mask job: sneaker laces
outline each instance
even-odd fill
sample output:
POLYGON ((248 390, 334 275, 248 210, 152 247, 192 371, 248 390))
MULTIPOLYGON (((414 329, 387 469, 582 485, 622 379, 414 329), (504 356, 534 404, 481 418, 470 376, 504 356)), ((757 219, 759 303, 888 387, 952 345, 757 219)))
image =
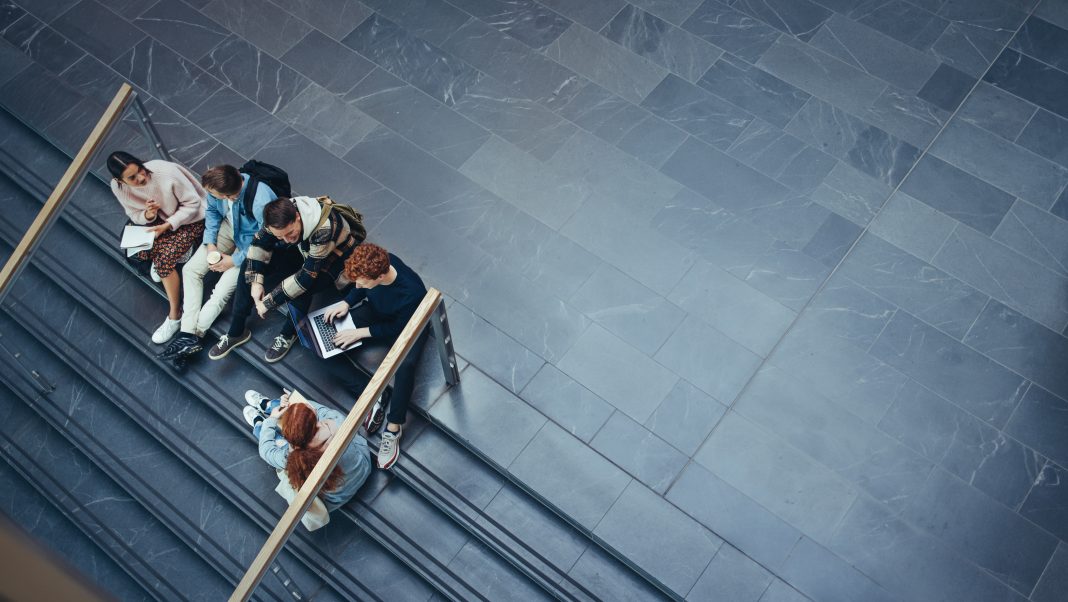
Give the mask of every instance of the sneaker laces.
POLYGON ((220 338, 217 344, 217 347, 224 348, 228 346, 229 342, 229 336, 224 334, 220 338))
POLYGON ((394 448, 397 444, 397 434, 387 430, 382 436, 380 440, 379 453, 382 454, 392 454, 394 448))
POLYGON ((274 340, 272 347, 273 350, 278 351, 288 348, 290 342, 282 335, 277 335, 274 340))

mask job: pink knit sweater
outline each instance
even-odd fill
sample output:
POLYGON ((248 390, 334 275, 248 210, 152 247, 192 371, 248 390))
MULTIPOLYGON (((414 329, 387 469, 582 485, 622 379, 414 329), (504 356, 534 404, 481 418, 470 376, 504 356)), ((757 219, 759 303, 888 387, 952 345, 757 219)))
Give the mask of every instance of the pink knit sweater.
POLYGON ((145 212, 147 200, 154 199, 160 204, 158 215, 170 223, 173 229, 205 219, 205 192, 196 176, 186 168, 178 164, 160 160, 145 161, 146 168, 151 172, 148 183, 141 187, 134 187, 115 179, 111 180, 111 188, 130 220, 137 224, 146 224, 145 212))

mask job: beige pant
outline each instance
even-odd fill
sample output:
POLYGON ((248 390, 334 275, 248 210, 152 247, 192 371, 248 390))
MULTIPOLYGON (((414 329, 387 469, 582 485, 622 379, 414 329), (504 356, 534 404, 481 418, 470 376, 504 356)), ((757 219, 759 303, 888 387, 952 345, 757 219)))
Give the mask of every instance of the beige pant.
MULTIPOLYGON (((204 277, 209 271, 207 260, 207 246, 202 244, 182 269, 182 278, 184 293, 181 332, 203 336, 220 314, 235 290, 240 269, 238 264, 222 273, 207 302, 203 302, 204 277)), ((220 225, 216 246, 219 252, 225 254, 231 254, 236 250, 232 228, 228 220, 224 220, 220 225)))

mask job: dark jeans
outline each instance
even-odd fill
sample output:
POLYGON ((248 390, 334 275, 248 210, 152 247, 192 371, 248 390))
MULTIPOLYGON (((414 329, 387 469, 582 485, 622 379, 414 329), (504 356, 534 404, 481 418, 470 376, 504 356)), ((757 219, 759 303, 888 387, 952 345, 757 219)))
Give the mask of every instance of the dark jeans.
MULTIPOLYGON (((265 294, 272 290, 286 278, 300 270, 304 260, 302 255, 296 245, 275 250, 264 274, 264 286, 265 294)), ((251 297, 251 285, 246 282, 246 273, 247 261, 241 267, 233 300, 231 323, 227 334, 232 337, 238 337, 245 332, 248 318, 254 309, 255 305, 251 297)), ((311 303, 314 291, 307 291, 294 301, 295 306, 306 313, 311 303)), ((290 338, 295 335, 295 326, 288 318, 280 334, 290 338)))
MULTIPOLYGON (((430 331, 428 327, 420 334, 406 357, 395 372, 387 417, 388 423, 405 424, 408 406, 414 389, 416 373, 430 331)), ((349 392, 358 397, 369 383, 369 378, 360 370, 354 366, 344 354, 328 359, 330 370, 349 392)), ((383 319, 365 304, 352 309, 352 318, 357 328, 367 326, 383 319)), ((364 338, 364 345, 375 343, 390 347, 395 342, 395 338, 364 338)), ((358 354, 362 351, 358 349, 350 353, 358 354)))

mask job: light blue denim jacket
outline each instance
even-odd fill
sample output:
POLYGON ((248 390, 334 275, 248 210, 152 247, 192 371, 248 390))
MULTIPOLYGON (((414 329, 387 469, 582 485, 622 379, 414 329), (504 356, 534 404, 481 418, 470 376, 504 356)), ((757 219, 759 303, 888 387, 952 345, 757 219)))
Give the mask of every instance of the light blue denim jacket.
MULTIPOLYGON (((265 205, 277 198, 274 192, 267 184, 262 182, 257 187, 252 206, 255 219, 243 212, 244 196, 248 191, 249 174, 241 174, 243 179, 241 191, 233 205, 231 220, 233 226, 236 249, 232 257, 235 266, 240 266, 245 259, 247 251, 263 220, 263 212, 265 205)), ((227 201, 208 193, 205 220, 204 244, 217 244, 218 233, 227 210, 227 201)))
MULTIPOLYGON (((321 496, 328 509, 332 511, 344 504, 355 495, 371 473, 372 467, 367 442, 362 436, 356 435, 337 463, 343 474, 341 482, 335 490, 323 493, 321 496)), ((262 424, 259 439, 259 454, 268 464, 277 469, 284 469, 291 446, 281 433, 277 417, 269 417, 262 424)), ((340 427, 346 416, 338 411, 309 400, 309 404, 315 409, 318 420, 334 420, 336 425, 340 427)))

